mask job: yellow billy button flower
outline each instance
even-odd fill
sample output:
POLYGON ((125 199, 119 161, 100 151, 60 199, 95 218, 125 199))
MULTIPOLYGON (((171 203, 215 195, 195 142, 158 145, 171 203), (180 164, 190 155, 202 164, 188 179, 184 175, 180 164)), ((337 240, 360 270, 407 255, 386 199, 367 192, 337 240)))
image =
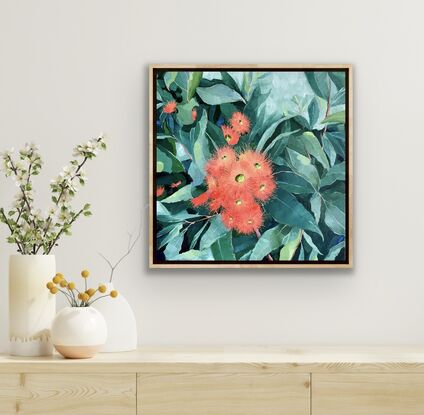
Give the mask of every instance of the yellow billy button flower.
POLYGON ((110 295, 112 298, 116 298, 118 295, 118 291, 114 290, 113 289, 110 293, 110 295))
POLYGON ((97 291, 93 288, 90 288, 86 291, 84 292, 89 295, 91 298, 96 292, 97 291))
POLYGON ((62 288, 63 288, 67 287, 68 283, 67 282, 65 279, 62 279, 59 284, 62 288))
POLYGON ((55 278, 54 276, 52 280, 55 284, 59 284, 62 279, 59 275, 55 275, 55 278))
POLYGON ((82 293, 81 296, 81 300, 86 303, 89 301, 90 297, 87 293, 82 293))
POLYGON ((88 278, 90 273, 89 272, 88 270, 85 270, 81 271, 81 276, 84 278, 88 278))
POLYGON ((54 287, 54 286, 53 282, 48 282, 46 285, 46 286, 49 290, 54 287))
POLYGON ((106 286, 102 284, 103 285, 99 285, 98 290, 100 293, 105 293, 107 289, 107 287, 106 286))
POLYGON ((83 297, 83 293, 79 293, 77 297, 78 297, 79 300, 82 300, 83 299, 82 295, 83 297))
POLYGON ((57 294, 58 290, 59 291, 57 287, 55 286, 54 286, 50 289, 50 293, 53 294, 57 294))
POLYGON ((75 283, 73 282, 69 282, 67 286, 68 289, 70 290, 74 290, 75 288, 75 283))

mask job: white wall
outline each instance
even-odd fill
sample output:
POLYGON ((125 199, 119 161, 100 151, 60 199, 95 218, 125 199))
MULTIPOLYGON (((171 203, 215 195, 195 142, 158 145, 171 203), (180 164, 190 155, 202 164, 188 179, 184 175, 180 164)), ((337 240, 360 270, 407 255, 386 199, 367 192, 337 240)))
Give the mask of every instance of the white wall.
MULTIPOLYGON (((80 199, 93 202, 94 216, 75 225, 73 238, 63 239, 57 252, 58 268, 69 276, 86 267, 103 280, 108 270, 97 254, 98 250, 114 258, 126 245, 126 232, 137 229, 139 209, 147 203, 148 99, 148 63, 354 63, 355 195, 354 211, 355 267, 353 271, 321 270, 210 270, 148 271, 147 266, 147 233, 133 256, 120 268, 115 284, 127 295, 138 317, 141 344, 419 344, 424 342, 424 278, 422 274, 423 186, 422 158, 424 143, 422 124, 424 87, 423 25, 420 1, 320 1, 186 0, 182 1, 98 0, 0 0, 0 148, 18 147, 31 138, 40 144, 47 165, 37 181, 41 207, 48 202, 48 182, 68 160, 73 145, 104 130, 110 137, 110 148, 88 167, 89 182, 80 199)), ((7 258, 13 247, 0 242, 0 351, 7 348, 7 258)), ((14 186, 0 178, 0 205, 9 200, 14 186)), ((0 241, 4 241, 7 232, 1 227, 0 241)))

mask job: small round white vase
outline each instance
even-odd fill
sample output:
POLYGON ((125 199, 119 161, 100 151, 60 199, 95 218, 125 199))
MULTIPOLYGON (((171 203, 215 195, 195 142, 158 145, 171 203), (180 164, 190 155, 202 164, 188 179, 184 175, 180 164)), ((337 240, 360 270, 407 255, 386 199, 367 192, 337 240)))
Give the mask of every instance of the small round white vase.
POLYGON ((52 354, 53 348, 50 336, 50 329, 56 310, 56 300, 46 287, 47 282, 53 278, 56 272, 55 255, 11 255, 9 261, 9 323, 10 345, 10 354, 18 356, 42 356, 52 354))
POLYGON ((102 347, 105 343, 107 338, 107 328, 106 323, 101 313, 92 307, 64 307, 56 316, 53 322, 51 331, 52 337, 52 341, 57 351, 63 356, 67 358, 89 358, 94 356, 102 347))
MULTIPOLYGON (((135 316, 128 302, 120 291, 118 297, 108 299, 106 298, 98 301, 92 306, 99 310, 105 319, 108 329, 108 339, 101 351, 104 352, 122 352, 136 350, 138 341, 137 340, 137 326, 135 316)), ((114 288, 113 283, 105 283, 107 289, 106 293, 109 294, 114 288)))

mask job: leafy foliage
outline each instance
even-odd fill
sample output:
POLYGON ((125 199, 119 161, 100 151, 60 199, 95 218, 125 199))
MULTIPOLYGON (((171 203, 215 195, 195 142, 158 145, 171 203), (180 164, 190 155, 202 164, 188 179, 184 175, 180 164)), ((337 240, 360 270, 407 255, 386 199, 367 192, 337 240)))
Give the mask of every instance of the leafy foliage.
POLYGON ((156 170, 155 174, 156 194, 156 259, 163 261, 346 261, 346 166, 345 91, 345 71, 270 72, 180 71, 172 72, 158 71, 156 81, 156 170), (250 121, 250 130, 238 138, 233 147, 237 154, 249 148, 265 155, 271 163, 277 187, 270 200, 261 204, 264 214, 263 225, 256 234, 244 235, 224 225, 219 211, 211 211, 208 206, 192 204, 192 200, 205 192, 206 164, 218 150, 227 144, 221 127, 229 122, 235 112, 244 114, 250 121))

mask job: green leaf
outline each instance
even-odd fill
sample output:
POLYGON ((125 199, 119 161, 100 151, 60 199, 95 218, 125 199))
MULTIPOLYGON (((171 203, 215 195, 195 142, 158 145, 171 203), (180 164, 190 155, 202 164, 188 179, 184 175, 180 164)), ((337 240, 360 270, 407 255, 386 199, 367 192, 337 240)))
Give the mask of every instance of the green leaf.
POLYGON ((203 72, 201 71, 192 71, 194 72, 190 72, 190 73, 188 81, 188 88, 187 96, 188 100, 191 100, 194 96, 196 92, 197 87, 198 87, 203 76, 203 72))
POLYGON ((191 191, 191 185, 187 185, 179 189, 174 193, 161 201, 163 203, 174 203, 189 200, 193 198, 191 191))
POLYGON ((176 173, 183 172, 184 168, 181 162, 177 159, 175 155, 159 144, 156 149, 157 161, 157 171, 159 172, 176 173))
POLYGON ((228 230, 223 223, 220 215, 215 215, 210 221, 210 225, 208 229, 203 236, 200 241, 200 250, 202 250, 210 247, 215 241, 228 232, 228 230))
POLYGON ((345 71, 334 71, 328 73, 331 79, 338 89, 344 88, 345 87, 345 83, 346 75, 345 71))
POLYGON ((318 252, 316 253, 322 254, 322 253, 314 243, 311 237, 305 232, 303 232, 303 235, 304 239, 308 245, 313 249, 311 250, 318 252))
POLYGON ((233 232, 229 231, 213 243, 210 247, 213 255, 214 259, 220 261, 235 261, 236 259, 232 243, 232 233, 233 232))
POLYGON ((211 260, 215 259, 213 257, 210 249, 199 251, 201 250, 190 250, 182 253, 174 257, 173 260, 190 261, 200 261, 211 260))
POLYGON ((279 187, 280 187, 291 193, 298 194, 307 194, 314 193, 315 191, 311 184, 307 181, 297 174, 291 171, 285 171, 277 175, 278 179, 279 187))
POLYGON ((330 124, 331 123, 345 123, 345 120, 346 116, 345 111, 341 111, 330 115, 326 118, 324 119, 322 123, 330 124))
POLYGON ((293 226, 314 232, 323 237, 322 233, 317 225, 313 216, 294 196, 283 189, 279 188, 274 196, 271 200, 265 207, 267 212, 279 223, 293 226))
POLYGON ((281 156, 284 150, 288 144, 289 140, 290 137, 298 132, 300 130, 293 130, 295 131, 291 131, 279 134, 278 136, 273 139, 264 151, 264 153, 267 153, 268 155, 272 160, 279 156, 281 156))
POLYGON ((204 231, 205 229, 209 224, 206 220, 205 222, 198 232, 195 234, 190 244, 190 249, 194 249, 200 237, 204 231))
POLYGON ((345 147, 345 135, 344 131, 339 131, 331 132, 327 131, 324 135, 329 141, 332 145, 337 154, 344 159, 346 150, 345 147))
POLYGON ((288 161, 293 171, 298 174, 310 183, 315 189, 319 189, 320 178, 317 170, 315 166, 311 164, 311 160, 307 157, 306 157, 295 151, 288 148, 286 149, 288 156, 288 161))
POLYGON ((278 120, 269 126, 265 131, 259 141, 256 147, 256 151, 261 151, 270 137, 273 135, 277 127, 283 122, 294 117, 290 116, 288 117, 284 117, 278 120))
POLYGON ((286 260, 291 260, 297 249, 299 245, 302 238, 302 232, 301 230, 297 228, 293 228, 290 232, 288 236, 287 241, 283 248, 280 251, 280 256, 279 258, 281 261, 286 260))
POLYGON ((175 80, 178 74, 178 72, 166 72, 164 76, 164 81, 167 88, 169 91, 171 85, 175 80))
POLYGON ((250 256, 250 260, 261 260, 267 255, 276 249, 282 246, 284 237, 289 233, 290 227, 286 225, 278 225, 270 229, 269 229, 262 234, 255 246, 250 256))
POLYGON ((227 86, 223 84, 217 84, 210 87, 197 87, 197 93, 200 97, 206 104, 213 105, 217 105, 225 103, 230 103, 240 101, 244 101, 241 95, 237 92, 227 86))
POLYGON ((306 151, 311 155, 316 158, 319 163, 324 167, 327 171, 330 167, 327 157, 324 151, 315 135, 311 132, 306 132, 301 135, 300 139, 305 146, 306 151))
POLYGON ((164 253, 164 254, 167 260, 173 260, 179 253, 181 249, 184 238, 184 233, 180 233, 167 243, 164 253))
POLYGON ((322 200, 320 195, 317 191, 311 198, 310 202, 311 206, 311 210, 313 213, 315 217, 316 223, 318 224, 320 220, 321 214, 321 210, 322 200))
POLYGON ((337 154, 332 143, 331 142, 328 138, 326 134, 324 134, 322 138, 323 146, 323 148, 326 153, 328 157, 330 162, 330 166, 333 166, 336 160, 337 156, 337 154))
POLYGON ((339 254, 344 247, 345 249, 345 241, 342 241, 336 245, 330 248, 330 249, 326 257, 325 256, 325 260, 330 260, 334 261, 339 254))
POLYGON ((165 236, 163 238, 158 245, 157 249, 160 249, 176 238, 177 238, 184 224, 180 223, 176 223, 178 224, 171 225, 166 227, 159 232, 158 231, 157 237, 165 236))
POLYGON ((311 101, 308 107, 309 123, 311 129, 313 129, 317 122, 320 114, 320 107, 317 99, 314 97, 311 101))
POLYGON ((205 134, 206 130, 207 122, 207 115, 206 110, 203 110, 201 118, 196 126, 195 132, 196 136, 193 147, 193 155, 194 161, 202 173, 205 164, 210 157, 210 153, 207 139, 205 134))
POLYGON ((325 174, 321 180, 321 188, 332 184, 338 180, 345 181, 346 166, 345 162, 342 162, 335 165, 325 174))
POLYGON ((337 192, 333 192, 330 190, 322 193, 323 199, 324 197, 325 213, 324 220, 326 224, 335 234, 340 235, 345 235, 345 195, 337 192))
POLYGON ((327 100, 330 93, 330 81, 329 77, 328 72, 324 72, 318 71, 315 72, 311 71, 305 71, 305 75, 311 87, 315 94, 324 99, 327 100))
POLYGON ((190 99, 189 103, 179 104, 177 106, 178 110, 177 117, 178 122, 182 125, 190 125, 194 123, 194 121, 192 117, 192 111, 194 107, 198 106, 198 102, 194 99, 190 99))

